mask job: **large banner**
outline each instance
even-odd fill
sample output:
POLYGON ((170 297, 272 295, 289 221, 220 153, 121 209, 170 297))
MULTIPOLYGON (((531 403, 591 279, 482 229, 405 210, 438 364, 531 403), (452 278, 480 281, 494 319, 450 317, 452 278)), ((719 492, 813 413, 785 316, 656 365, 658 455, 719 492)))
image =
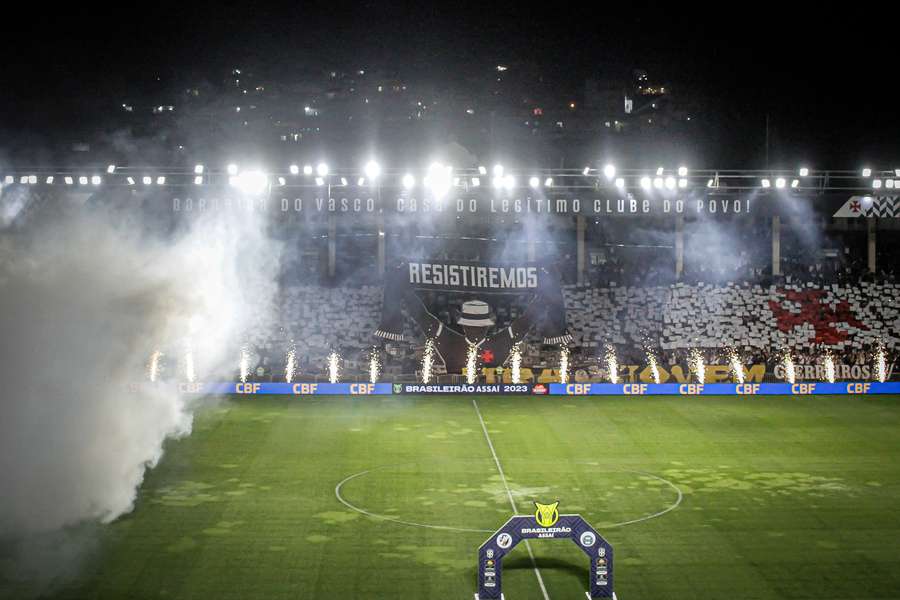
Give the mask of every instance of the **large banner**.
POLYGON ((376 336, 401 342, 406 339, 404 309, 415 323, 449 373, 459 374, 468 368, 503 366, 516 346, 533 332, 538 333, 546 344, 563 344, 573 340, 566 328, 566 310, 558 272, 550 267, 534 263, 469 263, 433 260, 402 264, 387 275, 381 319, 376 336), (509 320, 501 322, 497 298, 491 298, 493 294, 523 295, 522 300, 528 304, 522 313, 514 316, 504 306, 504 315, 509 320), (429 307, 416 292, 436 290, 448 292, 451 297, 448 307, 429 307), (449 320, 438 318, 442 311, 450 315, 449 320))
POLYGON ((351 182, 346 185, 270 185, 262 193, 247 194, 232 186, 207 184, 177 183, 170 177, 165 185, 106 180, 100 185, 64 184, 61 179, 52 185, 14 183, 0 187, 0 201, 27 209, 32 205, 49 204, 84 205, 123 204, 147 206, 148 210, 184 216, 223 211, 243 211, 266 212, 274 217, 330 215, 407 215, 418 218, 428 215, 536 217, 582 215, 592 217, 687 217, 746 219, 776 215, 808 218, 811 210, 840 217, 900 217, 900 199, 896 196, 851 196, 846 193, 806 194, 774 192, 765 194, 749 191, 732 192, 722 189, 659 190, 616 193, 612 192, 558 187, 540 193, 529 189, 506 191, 483 186, 467 190, 453 189, 441 200, 418 191, 408 192, 394 186, 372 187, 351 182))

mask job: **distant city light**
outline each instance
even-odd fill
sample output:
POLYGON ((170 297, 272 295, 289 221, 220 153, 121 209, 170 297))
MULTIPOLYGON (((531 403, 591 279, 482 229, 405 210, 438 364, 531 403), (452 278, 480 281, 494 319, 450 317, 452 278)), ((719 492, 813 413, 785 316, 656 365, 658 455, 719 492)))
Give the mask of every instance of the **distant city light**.
POLYGON ((381 167, 375 160, 371 160, 365 164, 364 171, 365 175, 370 179, 375 179, 379 177, 381 173, 381 167))
POLYGON ((319 177, 323 177, 327 176, 329 172, 329 168, 327 164, 321 161, 316 167, 316 173, 319 177))
POLYGON ((616 174, 616 168, 613 164, 608 164, 603 167, 603 172, 605 176, 608 180, 612 180, 616 174))

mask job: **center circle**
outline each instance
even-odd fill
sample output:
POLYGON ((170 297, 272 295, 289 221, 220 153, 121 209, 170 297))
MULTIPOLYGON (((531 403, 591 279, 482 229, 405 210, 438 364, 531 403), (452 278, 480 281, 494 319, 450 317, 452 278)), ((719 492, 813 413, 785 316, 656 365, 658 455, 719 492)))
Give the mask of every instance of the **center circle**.
MULTIPOLYGON (((491 523, 490 512, 505 519, 512 515, 510 500, 511 495, 519 514, 533 513, 533 500, 562 498, 561 512, 580 514, 600 529, 609 529, 638 523, 662 516, 678 507, 684 498, 681 490, 672 482, 654 474, 635 470, 608 468, 593 462, 571 463, 580 470, 577 474, 555 470, 539 470, 555 474, 555 480, 544 486, 527 486, 515 479, 499 476, 493 461, 476 459, 418 463, 414 462, 376 466, 347 476, 335 485, 335 495, 338 501, 349 509, 372 518, 407 526, 462 532, 493 533, 496 528, 477 527, 481 523, 463 524, 440 524, 426 514, 451 508, 456 513, 491 523), (640 506, 644 510, 631 518, 619 513, 618 506, 640 506), (592 509, 578 503, 580 499, 593 504, 611 508, 592 509), (397 494, 398 489, 412 490, 407 494, 397 494), (398 480, 407 479, 405 486, 397 486, 398 480), (565 480, 568 474, 578 485, 565 480), (481 474, 479 483, 472 482, 481 474), (391 481, 384 481, 386 475, 391 477, 391 481), (408 519, 405 515, 420 515, 408 519)), ((529 461, 530 468, 535 471, 535 461, 529 461)))

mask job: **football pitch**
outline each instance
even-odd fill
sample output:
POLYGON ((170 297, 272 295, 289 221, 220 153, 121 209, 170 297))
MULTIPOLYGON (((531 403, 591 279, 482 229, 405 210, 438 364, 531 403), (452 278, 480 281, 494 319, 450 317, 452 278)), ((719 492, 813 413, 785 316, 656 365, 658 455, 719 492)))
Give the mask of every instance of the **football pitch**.
MULTIPOLYGON (((383 396, 228 398, 197 412, 192 435, 168 443, 162 462, 145 477, 134 511, 101 529, 96 548, 76 579, 50 594, 58 599, 361 599, 366 598, 471 599, 475 590, 477 547, 511 515, 513 502, 521 513, 534 513, 533 501, 560 501, 560 512, 583 514, 615 548, 615 584, 619 599, 899 598, 900 586, 900 400, 897 396, 723 397, 487 397, 383 396)), ((532 559, 523 543, 504 561, 503 591, 508 600, 584 599, 588 576, 587 558, 568 540, 531 540, 532 559)))

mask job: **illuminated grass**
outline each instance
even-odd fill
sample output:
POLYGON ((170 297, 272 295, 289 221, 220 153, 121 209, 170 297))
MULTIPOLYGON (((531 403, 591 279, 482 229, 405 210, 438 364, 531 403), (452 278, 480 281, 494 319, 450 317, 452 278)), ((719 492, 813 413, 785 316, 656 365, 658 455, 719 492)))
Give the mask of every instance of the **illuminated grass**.
MULTIPOLYGON (((617 595, 628 600, 672 598, 891 598, 900 596, 900 400, 896 397, 815 397, 585 398, 515 397, 479 398, 479 406, 520 510, 531 510, 531 500, 560 500, 561 512, 580 512, 597 526, 617 550, 617 595), (612 526, 671 506, 676 492, 665 481, 673 483, 685 495, 679 507, 658 518, 620 527, 612 526)), ((141 598, 187 599, 408 598, 472 598, 476 549, 489 534, 397 524, 389 519, 467 529, 495 529, 509 516, 508 500, 468 397, 382 397, 241 398, 199 413, 193 435, 168 445, 166 456, 144 483, 134 512, 102 530, 98 547, 77 579, 50 595, 58 599, 141 598), (367 471, 341 487, 346 500, 382 518, 369 517, 344 507, 335 496, 335 486, 348 476, 367 471)), ((570 542, 541 541, 532 544, 551 599, 582 598, 587 575, 583 557, 570 542)), ((520 546, 506 562, 503 591, 514 600, 542 598, 524 548, 520 546)), ((25 590, 7 585, 4 596, 13 598, 25 590)))

